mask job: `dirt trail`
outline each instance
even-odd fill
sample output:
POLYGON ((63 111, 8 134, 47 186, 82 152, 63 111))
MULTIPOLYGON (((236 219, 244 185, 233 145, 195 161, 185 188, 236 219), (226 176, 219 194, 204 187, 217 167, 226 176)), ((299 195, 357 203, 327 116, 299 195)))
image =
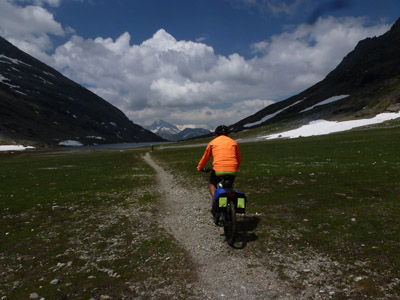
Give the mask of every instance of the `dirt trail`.
POLYGON ((153 160, 148 152, 144 158, 157 172, 158 184, 161 193, 164 206, 164 217, 161 221, 163 225, 190 254, 198 269, 198 282, 194 288, 200 299, 247 299, 296 299, 288 293, 289 289, 273 273, 268 271, 256 258, 250 256, 246 249, 235 249, 227 245, 224 240, 223 229, 214 225, 209 211, 210 205, 208 200, 210 197, 206 189, 200 190, 183 186, 175 181, 172 175, 168 173, 153 160))

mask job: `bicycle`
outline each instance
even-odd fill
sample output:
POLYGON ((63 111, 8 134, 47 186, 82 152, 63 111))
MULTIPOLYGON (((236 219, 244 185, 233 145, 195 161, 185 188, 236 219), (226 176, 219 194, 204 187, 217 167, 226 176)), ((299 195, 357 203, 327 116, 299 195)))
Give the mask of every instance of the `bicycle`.
MULTIPOLYGON (((238 191, 233 189, 233 182, 234 176, 230 175, 221 175, 221 180, 217 185, 217 189, 214 196, 213 207, 212 207, 214 223, 218 226, 221 219, 224 230, 224 234, 226 238, 227 243, 231 246, 233 246, 236 240, 237 236, 237 226, 236 213, 245 213, 246 200, 246 196, 242 193, 238 191)), ((204 168, 202 171, 207 173, 211 171, 207 168, 204 168)))

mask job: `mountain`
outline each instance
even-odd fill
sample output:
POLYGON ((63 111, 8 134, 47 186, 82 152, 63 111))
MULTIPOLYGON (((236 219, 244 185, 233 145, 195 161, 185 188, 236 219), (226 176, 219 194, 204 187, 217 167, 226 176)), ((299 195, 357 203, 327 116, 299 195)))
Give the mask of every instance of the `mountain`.
POLYGON ((247 128, 257 127, 266 125, 273 130, 280 128, 291 129, 307 124, 311 121, 321 119, 333 121, 338 121, 369 118, 383 112, 399 112, 400 106, 400 18, 388 32, 381 36, 372 38, 368 38, 359 42, 353 51, 349 53, 335 69, 327 75, 325 79, 297 95, 271 105, 244 119, 230 126, 233 131, 240 131, 247 128))
POLYGON ((180 132, 179 133, 174 135, 173 138, 176 140, 184 140, 188 139, 205 135, 210 134, 210 131, 206 129, 202 128, 186 128, 180 132))
POLYGON ((174 125, 167 122, 163 120, 159 120, 154 122, 153 123, 153 124, 149 126, 146 127, 147 129, 161 137, 165 139, 170 141, 174 140, 173 137, 176 134, 180 133, 180 130, 174 125))
POLYGON ((92 92, 67 78, 52 68, 23 52, 4 39, 0 37, 0 143, 21 143, 39 145, 55 146, 64 141, 76 141, 73 143, 90 144, 97 144, 131 142, 145 142, 162 141, 160 137, 132 122, 118 109, 92 92))
MULTIPOLYGON (((163 138, 172 141, 176 141, 183 140, 203 135, 211 133, 208 129, 199 128, 191 128, 187 127, 181 130, 175 125, 169 123, 163 120, 157 120, 152 125, 145 127, 149 130, 163 138)), ((179 126, 182 128, 184 127, 179 126)))

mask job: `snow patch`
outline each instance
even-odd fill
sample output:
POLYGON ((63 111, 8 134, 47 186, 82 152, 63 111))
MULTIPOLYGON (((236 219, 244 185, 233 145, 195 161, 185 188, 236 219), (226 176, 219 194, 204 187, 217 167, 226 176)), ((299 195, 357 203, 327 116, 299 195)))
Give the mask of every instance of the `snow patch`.
POLYGON ((15 92, 21 94, 25 96, 29 96, 27 94, 17 90, 14 90, 15 92))
POLYGON ((45 73, 47 75, 49 75, 53 77, 57 77, 56 76, 48 72, 44 71, 42 72, 45 73))
POLYGON ((48 81, 42 77, 34 74, 33 76, 39 79, 45 84, 53 85, 53 83, 48 81))
POLYGON ((11 80, 1 75, 0 76, 0 82, 11 87, 12 88, 21 88, 18 86, 14 85, 4 82, 7 81, 11 81, 11 80))
POLYGON ((67 141, 62 141, 57 145, 62 146, 73 146, 71 147, 78 146, 83 146, 83 144, 77 141, 73 140, 65 140, 67 141))
POLYGON ((17 59, 15 59, 8 57, 3 54, 1 54, 0 57, 0 59, 3 59, 4 58, 10 61, 11 63, 16 64, 22 64, 26 65, 30 67, 32 67, 32 66, 17 59))
POLYGON ((0 151, 20 151, 28 149, 34 149, 36 148, 31 146, 15 145, 0 145, 0 151))
POLYGON ((300 112, 300 113, 311 110, 315 107, 326 104, 334 102, 345 98, 349 96, 350 95, 341 95, 339 96, 334 96, 325 100, 322 101, 316 104, 301 111, 300 112))
POLYGON ((268 115, 264 117, 260 120, 252 123, 249 123, 243 126, 244 127, 246 128, 249 127, 256 125, 258 125, 272 118, 289 108, 296 105, 297 104, 303 101, 304 100, 300 100, 274 113, 268 115))
POLYGON ((338 132, 349 130, 353 128, 360 127, 368 125, 377 124, 387 121, 395 119, 400 118, 400 112, 395 113, 383 113, 379 114, 372 118, 368 119, 355 120, 339 122, 335 121, 317 120, 313 121, 308 124, 296 129, 271 135, 260 137, 265 139, 288 138, 308 137, 309 136, 323 135, 338 132))

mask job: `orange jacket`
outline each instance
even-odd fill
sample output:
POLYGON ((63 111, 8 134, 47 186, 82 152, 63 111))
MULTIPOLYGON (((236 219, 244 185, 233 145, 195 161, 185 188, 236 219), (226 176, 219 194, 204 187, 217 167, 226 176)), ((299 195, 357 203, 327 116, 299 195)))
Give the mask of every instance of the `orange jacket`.
POLYGON ((220 135, 214 139, 208 144, 203 156, 200 161, 196 170, 200 171, 206 164, 209 160, 211 155, 213 156, 213 169, 216 171, 238 171, 241 161, 241 154, 239 148, 237 144, 234 140, 229 137, 224 135, 220 135))

